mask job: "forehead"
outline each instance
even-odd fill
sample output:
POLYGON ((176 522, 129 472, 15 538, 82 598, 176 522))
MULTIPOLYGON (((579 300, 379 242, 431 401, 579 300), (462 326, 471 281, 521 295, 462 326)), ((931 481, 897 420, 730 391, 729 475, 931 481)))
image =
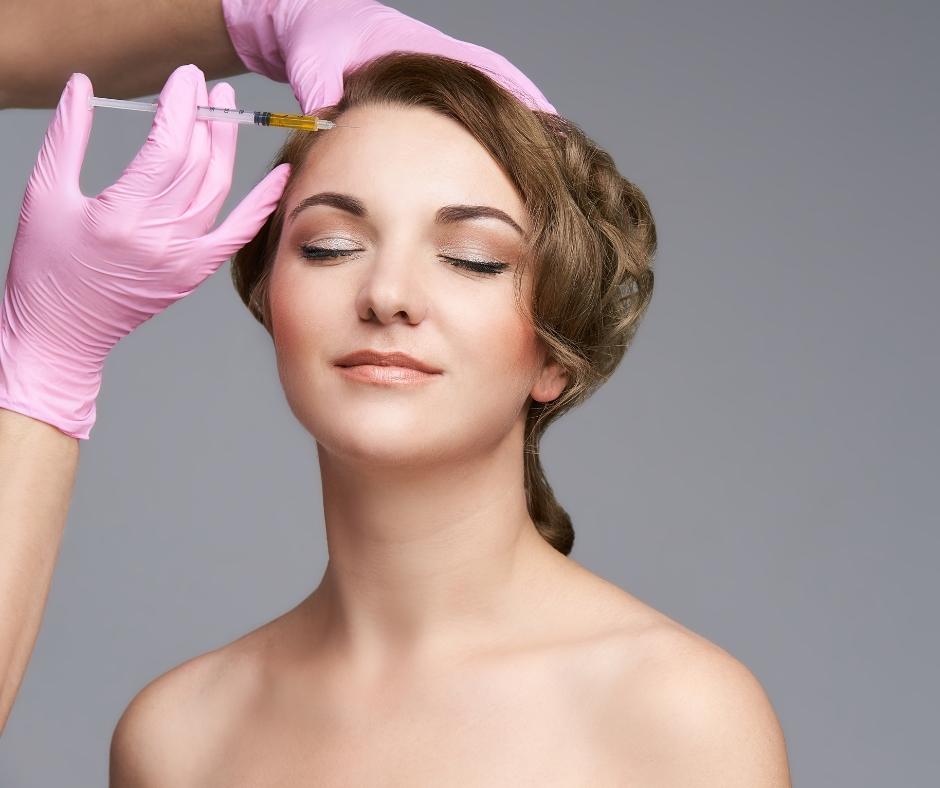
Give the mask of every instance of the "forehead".
POLYGON ((371 214, 393 217, 416 212, 435 212, 440 205, 459 204, 489 205, 506 211, 526 230, 528 226, 525 208, 513 183, 485 148, 457 121, 424 107, 366 106, 348 110, 336 122, 349 127, 326 130, 311 150, 296 180, 288 202, 288 211, 307 195, 321 191, 346 192, 362 200, 371 214))

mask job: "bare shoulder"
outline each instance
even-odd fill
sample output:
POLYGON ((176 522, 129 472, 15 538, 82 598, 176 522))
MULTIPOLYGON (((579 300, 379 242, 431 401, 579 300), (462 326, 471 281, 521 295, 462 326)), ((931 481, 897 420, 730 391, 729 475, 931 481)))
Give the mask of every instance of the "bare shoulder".
POLYGON ((588 719, 592 741, 599 745, 599 753, 625 784, 668 786, 747 786, 751 788, 790 788, 790 779, 783 731, 767 694, 753 672, 727 651, 614 584, 569 560, 571 582, 565 588, 565 598, 572 601, 564 616, 567 620, 590 621, 590 626, 602 634, 583 661, 589 667, 587 685, 578 684, 579 697, 593 698, 588 719))
MULTIPOLYGON (((752 671, 723 648, 640 602, 645 611, 635 619, 643 624, 623 631, 619 641, 623 664, 604 705, 602 722, 603 734, 612 752, 630 751, 629 776, 637 778, 637 752, 649 771, 642 776, 657 785, 686 787, 719 785, 755 788, 790 788, 790 779, 784 734, 768 695, 752 671)), ((630 606, 638 603, 631 597, 630 606)))
POLYGON ((181 788, 205 784, 205 769, 222 743, 228 739, 233 722, 248 703, 259 681, 255 653, 270 623, 227 645, 188 660, 152 680, 135 695, 119 719, 112 735, 110 750, 110 788, 175 785, 181 788))
POLYGON ((224 670, 224 660, 218 652, 210 652, 187 661, 152 680, 135 695, 118 721, 112 736, 110 750, 110 787, 115 788, 172 785, 187 786, 196 784, 199 765, 194 759, 206 757, 201 744, 211 740, 207 728, 211 728, 214 714, 207 706, 224 670))

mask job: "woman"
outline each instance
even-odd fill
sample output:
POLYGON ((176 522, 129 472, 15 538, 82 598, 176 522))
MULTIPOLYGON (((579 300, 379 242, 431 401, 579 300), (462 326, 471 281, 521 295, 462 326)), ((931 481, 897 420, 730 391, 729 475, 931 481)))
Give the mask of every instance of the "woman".
POLYGON ((541 471, 537 443, 548 422, 584 400, 610 376, 626 350, 652 294, 655 230, 647 199, 573 123, 529 108, 478 70, 452 59, 421 54, 390 54, 347 74, 341 102, 317 113, 345 125, 329 134, 293 134, 274 163, 292 170, 276 210, 232 262, 237 292, 272 336, 280 378, 292 412, 317 443, 330 561, 317 589, 290 611, 228 645, 193 659, 149 683, 126 709, 112 741, 113 785, 710 785, 787 786, 782 738, 770 704, 753 675, 729 654, 571 560, 572 525, 541 471), (376 360, 365 350, 409 355, 376 360))

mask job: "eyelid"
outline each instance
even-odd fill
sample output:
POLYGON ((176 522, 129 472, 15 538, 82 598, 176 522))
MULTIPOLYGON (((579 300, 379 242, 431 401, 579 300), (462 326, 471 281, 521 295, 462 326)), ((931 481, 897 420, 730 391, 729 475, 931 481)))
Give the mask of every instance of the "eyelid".
MULTIPOLYGON (((510 264, 497 259, 474 259, 438 254, 437 256, 453 265, 478 273, 498 274, 511 268, 510 264)), ((311 243, 304 243, 297 246, 300 256, 309 260, 324 261, 355 254, 365 250, 357 249, 338 249, 315 245, 311 243), (314 256, 313 252, 326 252, 324 256, 314 256)))
MULTIPOLYGON (((326 248, 337 248, 329 245, 330 241, 339 241, 355 245, 361 244, 360 242, 352 239, 339 236, 332 236, 328 238, 320 240, 310 240, 303 243, 302 246, 322 246, 326 248)), ((345 248, 341 251, 347 251, 345 248)))
MULTIPOLYGON (((362 242, 339 236, 333 236, 320 240, 311 240, 303 242, 299 245, 301 249, 305 247, 318 247, 331 250, 347 252, 352 251, 363 251, 359 248, 352 249, 339 247, 328 243, 331 241, 341 241, 356 245, 362 242)), ((494 255, 490 255, 485 252, 466 252, 456 251, 451 254, 443 254, 445 256, 470 262, 487 263, 498 263, 505 264, 505 261, 494 255)))

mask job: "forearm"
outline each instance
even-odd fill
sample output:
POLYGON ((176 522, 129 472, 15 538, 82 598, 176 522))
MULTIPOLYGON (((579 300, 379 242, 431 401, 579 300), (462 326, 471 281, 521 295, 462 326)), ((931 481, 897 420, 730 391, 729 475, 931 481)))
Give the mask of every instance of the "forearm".
POLYGON ((0 734, 4 729, 37 638, 66 521, 79 457, 79 441, 49 424, 0 407, 0 672, 0 734))
POLYGON ((117 98, 130 98, 158 93, 171 72, 178 66, 191 62, 203 70, 208 81, 248 72, 229 40, 219 0, 32 0, 25 2, 6 0, 0 6, 0 108, 35 108, 54 107, 69 76, 76 71, 84 73, 91 79, 96 95, 117 98))

